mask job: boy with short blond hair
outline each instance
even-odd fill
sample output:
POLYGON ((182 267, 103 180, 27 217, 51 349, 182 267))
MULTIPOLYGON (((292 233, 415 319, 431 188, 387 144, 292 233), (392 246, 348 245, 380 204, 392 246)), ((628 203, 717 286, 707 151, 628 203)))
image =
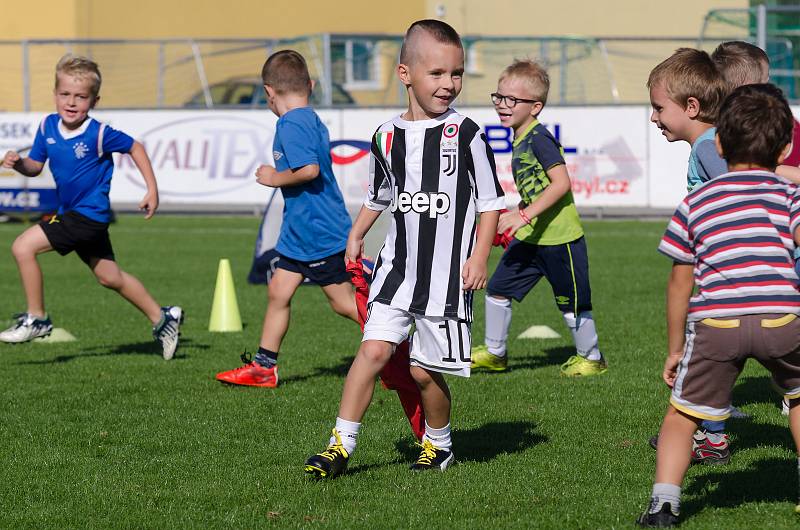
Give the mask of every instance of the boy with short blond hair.
POLYGON ((727 41, 719 44, 710 56, 727 84, 730 92, 742 85, 768 82, 770 63, 768 55, 759 47, 743 41, 727 41))
POLYGON ((320 285, 332 308, 337 314, 358 322, 355 297, 344 262, 344 253, 351 221, 332 169, 329 131, 308 103, 313 86, 304 57, 294 50, 281 50, 271 55, 262 67, 262 78, 269 108, 278 118, 273 145, 275 166, 261 165, 256 172, 257 181, 263 185, 279 188, 284 198, 283 218, 276 249, 279 259, 268 286, 269 303, 265 314, 259 347, 254 359, 245 359, 245 366, 217 374, 217 380, 230 384, 274 388, 279 384, 277 360, 280 346, 289 326, 292 298, 306 277, 320 285))
POLYGON ((153 337, 161 344, 163 359, 172 359, 177 348, 183 312, 179 306, 160 307, 138 279, 121 269, 116 262, 108 231, 111 214, 109 194, 114 165, 112 152, 129 153, 146 182, 147 192, 138 207, 146 211, 146 220, 153 216, 158 206, 158 189, 149 158, 143 146, 128 135, 90 117, 89 113, 100 99, 101 75, 97 64, 86 58, 68 54, 61 58, 56 67, 54 95, 56 111, 41 122, 29 154, 24 158, 10 150, 3 159, 3 167, 11 168, 28 177, 39 176, 47 159, 56 184, 60 204, 57 215, 26 230, 14 241, 12 248, 26 296, 27 310, 18 317, 14 326, 0 333, 0 341, 12 343, 24 342, 49 335, 52 331, 52 323, 45 310, 42 274, 36 256, 54 250, 63 255, 75 251, 90 268, 101 285, 116 291, 149 318, 153 326, 153 337))
POLYGON ((420 389, 426 424, 419 457, 412 466, 413 470, 445 470, 454 460, 450 431, 451 397, 443 374, 470 376, 471 304, 473 291, 485 287, 487 261, 497 224, 498 212, 504 205, 503 193, 496 176, 493 155, 477 123, 449 108, 461 90, 465 54, 458 32, 439 20, 423 20, 413 23, 405 35, 397 72, 408 93, 409 105, 407 111, 379 127, 372 139, 368 195, 348 237, 347 260, 356 261, 363 253, 364 237, 384 209, 392 211, 392 223, 375 267, 363 340, 345 382, 338 415, 327 449, 307 459, 304 471, 318 478, 332 477, 344 472, 355 446, 360 423, 371 401, 376 376, 415 324, 410 356, 412 376, 420 389), (482 218, 478 227, 475 222, 476 213, 482 218))
POLYGON ((719 157, 714 146, 714 123, 720 106, 727 92, 727 85, 711 58, 706 52, 689 48, 681 48, 651 71, 647 82, 652 108, 651 121, 657 124, 668 141, 686 141, 691 147, 687 177, 687 188, 691 191, 695 186, 727 171, 724 161, 719 157))
POLYGON ((800 333, 800 280, 793 266, 792 254, 800 241, 800 194, 798 188, 773 172, 790 150, 793 122, 791 111, 780 89, 766 83, 739 87, 723 103, 717 126, 716 144, 731 171, 693 189, 677 209, 658 248, 674 262, 667 289, 668 356, 663 369, 663 380, 672 390, 670 404, 659 434, 656 473, 649 506, 636 522, 642 527, 670 527, 677 524, 680 511, 681 485, 692 455, 693 435, 702 420, 725 420, 731 413, 731 391, 748 358, 754 358, 771 372, 773 385, 790 401, 790 424, 796 448, 800 448, 800 348, 797 338, 800 333))
POLYGON ((501 215, 498 228, 501 233, 509 232, 513 237, 489 282, 485 299, 485 344, 474 348, 472 354, 472 367, 504 372, 507 368, 507 339, 512 316, 512 298, 520 303, 543 276, 551 285, 556 304, 573 336, 576 352, 560 368, 564 376, 591 376, 607 372, 607 363, 599 348, 596 327, 592 312, 588 257, 583 230, 571 190, 571 184, 561 145, 537 119, 546 102, 549 88, 549 77, 543 66, 531 60, 517 60, 505 69, 499 77, 497 92, 491 96, 501 124, 514 130, 512 170, 521 201, 517 207, 501 215))

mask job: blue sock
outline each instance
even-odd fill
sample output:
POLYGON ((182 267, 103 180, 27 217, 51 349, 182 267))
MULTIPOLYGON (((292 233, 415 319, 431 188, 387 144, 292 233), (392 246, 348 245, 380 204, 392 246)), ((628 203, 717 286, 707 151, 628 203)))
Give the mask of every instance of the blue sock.
POLYGON ((278 352, 274 352, 265 348, 259 347, 258 351, 254 359, 256 363, 265 368, 271 368, 277 364, 278 352))

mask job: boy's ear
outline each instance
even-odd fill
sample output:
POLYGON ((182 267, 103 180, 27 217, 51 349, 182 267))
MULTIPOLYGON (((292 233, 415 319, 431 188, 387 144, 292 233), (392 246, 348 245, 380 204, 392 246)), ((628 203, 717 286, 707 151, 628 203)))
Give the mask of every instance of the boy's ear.
POLYGON ((398 76, 400 80, 404 85, 409 86, 410 84, 410 73, 409 69, 407 65, 400 63, 402 64, 398 64, 397 70, 398 76))
POLYGON ((98 95, 94 97, 92 102, 90 106, 90 109, 92 109, 96 106, 100 99, 100 95, 98 95))
POLYGON ((312 78, 311 80, 310 78, 310 91, 308 92, 313 92, 314 89, 316 85, 316 80, 312 78))
POLYGON ((694 119, 699 115, 700 109, 700 103, 698 99, 690 96, 687 99, 685 112, 689 118, 694 119))
POLYGON ((777 163, 778 166, 782 165, 785 160, 789 155, 792 151, 793 147, 793 143, 791 142, 787 144, 780 154, 778 158, 777 163))
POLYGON ((720 140, 719 134, 715 134, 715 142, 716 150, 719 156, 724 159, 724 155, 720 140))
POLYGON ((543 107, 544 106, 542 102, 538 101, 536 101, 532 106, 530 114, 535 118, 542 111, 543 107))
POLYGON ((268 99, 272 99, 275 95, 276 92, 275 92, 274 88, 269 85, 265 84, 263 86, 268 98, 268 99))

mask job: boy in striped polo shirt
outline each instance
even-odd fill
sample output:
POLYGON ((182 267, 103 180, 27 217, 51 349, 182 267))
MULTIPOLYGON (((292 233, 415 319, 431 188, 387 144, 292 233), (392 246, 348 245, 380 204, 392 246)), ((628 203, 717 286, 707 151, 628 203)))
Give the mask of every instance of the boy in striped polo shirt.
POLYGON ((667 289, 668 354, 662 377, 673 393, 659 435, 656 474, 649 506, 636 522, 643 527, 667 527, 677 525, 682 481, 690 463, 693 433, 702 420, 725 420, 731 413, 731 390, 748 357, 754 358, 771 372, 774 385, 790 400, 790 424, 796 447, 800 444, 800 347, 797 340, 800 329, 800 281, 794 268, 792 254, 800 237, 800 191, 791 183, 773 173, 791 150, 793 119, 789 106, 779 89, 767 83, 739 87, 723 103, 717 125, 716 146, 728 164, 729 172, 693 189, 677 209, 658 248, 674 262, 667 289), (695 283, 699 292, 691 296, 695 283))

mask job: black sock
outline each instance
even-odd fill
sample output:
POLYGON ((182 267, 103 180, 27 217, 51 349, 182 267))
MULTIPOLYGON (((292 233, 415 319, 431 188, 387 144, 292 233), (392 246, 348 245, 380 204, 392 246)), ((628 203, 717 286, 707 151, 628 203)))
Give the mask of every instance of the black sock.
POLYGON ((278 352, 274 352, 265 348, 259 347, 258 351, 254 359, 254 361, 264 368, 270 368, 276 365, 277 363, 278 352))

